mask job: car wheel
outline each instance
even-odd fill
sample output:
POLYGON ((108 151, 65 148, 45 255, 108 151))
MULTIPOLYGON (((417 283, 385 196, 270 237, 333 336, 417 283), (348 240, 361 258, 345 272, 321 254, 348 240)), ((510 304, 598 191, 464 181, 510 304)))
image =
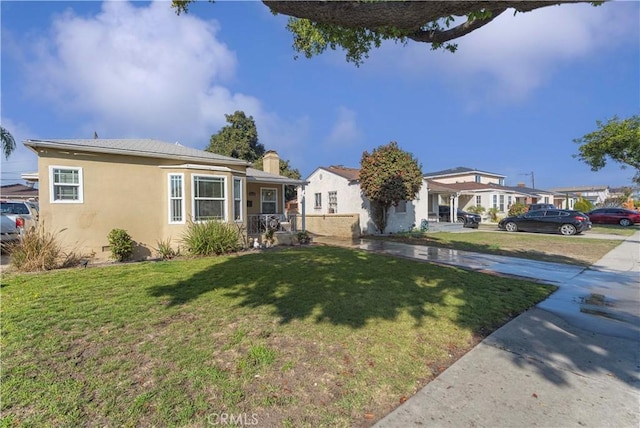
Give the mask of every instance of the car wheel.
POLYGON ((466 223, 465 218, 463 217, 458 217, 457 220, 458 223, 466 223))
POLYGON ((563 224, 560 228, 560 233, 567 236, 576 234, 577 230, 576 227, 570 224, 563 224))
POLYGON ((625 219, 620 219, 619 222, 620 225, 626 227, 631 225, 631 221, 629 219, 623 218, 625 219))
POLYGON ((505 230, 509 232, 516 232, 518 231, 518 227, 516 223, 512 222, 509 222, 505 224, 505 230))

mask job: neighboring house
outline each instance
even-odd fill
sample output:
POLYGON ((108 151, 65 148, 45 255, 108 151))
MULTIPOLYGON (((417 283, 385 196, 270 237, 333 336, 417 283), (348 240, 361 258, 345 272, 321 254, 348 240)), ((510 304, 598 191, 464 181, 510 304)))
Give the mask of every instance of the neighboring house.
POLYGON ((438 214, 438 205, 449 205, 454 212, 456 208, 467 210, 473 206, 480 206, 485 208, 485 212, 492 208, 496 208, 498 213, 505 214, 511 205, 517 201, 518 197, 523 198, 517 190, 504 186, 505 176, 503 175, 466 167, 457 167, 450 169, 426 173, 424 177, 429 186, 429 218, 433 219, 438 214))
POLYGON ((37 201, 39 192, 37 188, 33 186, 27 186, 20 184, 13 184, 7 185, 0 186, 0 199, 11 199, 22 200, 37 201))
POLYGON ((610 197, 610 188, 607 186, 575 186, 577 187, 572 187, 554 188, 550 190, 555 193, 560 194, 564 194, 568 193, 577 195, 578 197, 582 197, 590 201, 592 204, 597 205, 604 203, 605 200, 610 197))
MULTIPOLYGON (((359 215, 359 222, 362 234, 375 234, 377 230, 370 216, 370 202, 362 194, 359 181, 359 169, 340 166, 317 167, 306 180, 304 192, 299 190, 299 203, 306 215, 327 215, 349 213, 355 213, 359 215)), ((396 207, 390 207, 385 233, 395 233, 410 230, 414 227, 419 227, 422 220, 427 218, 426 211, 427 191, 426 186, 423 185, 416 200, 407 202, 402 202, 396 207)))
POLYGON ((151 256, 159 241, 169 239, 177 247, 188 223, 214 219, 235 224, 248 235, 259 235, 267 222, 275 218, 280 221, 294 220, 293 229, 296 219, 285 218, 284 185, 303 185, 305 181, 279 176, 279 155, 271 151, 265 154, 264 171, 252 169, 246 161, 165 142, 147 139, 88 139, 84 140, 27 140, 24 144, 38 155, 40 217, 49 231, 60 232, 59 236, 70 249, 84 254, 95 253, 96 258, 105 259, 110 255, 107 235, 114 228, 125 229, 137 244, 133 254, 136 259, 151 256))
POLYGON ((491 184, 504 185, 506 176, 498 174, 466 167, 457 167, 455 168, 426 173, 424 175, 425 178, 445 184, 474 182, 481 184, 491 184))

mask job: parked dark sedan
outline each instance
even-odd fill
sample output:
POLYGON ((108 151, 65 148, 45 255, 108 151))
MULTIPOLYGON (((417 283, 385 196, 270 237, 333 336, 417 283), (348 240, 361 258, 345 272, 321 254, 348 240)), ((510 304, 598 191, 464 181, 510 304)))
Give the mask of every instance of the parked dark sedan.
POLYGON ((591 229, 592 224, 587 215, 579 211, 571 210, 550 209, 548 210, 537 210, 528 212, 519 216, 509 217, 503 219, 498 223, 499 228, 511 232, 523 231, 532 232, 559 233, 563 235, 573 235, 591 229))
MULTIPOLYGON (((467 212, 462 210, 458 208, 456 212, 457 221, 464 224, 464 227, 473 228, 478 228, 481 221, 481 216, 477 214, 467 212)), ((444 204, 439 207, 439 217, 441 221, 450 222, 450 208, 444 204)))
POLYGON ((611 224, 618 224, 622 226, 630 226, 636 223, 640 223, 640 212, 622 208, 599 208, 591 211, 587 213, 592 223, 611 224))

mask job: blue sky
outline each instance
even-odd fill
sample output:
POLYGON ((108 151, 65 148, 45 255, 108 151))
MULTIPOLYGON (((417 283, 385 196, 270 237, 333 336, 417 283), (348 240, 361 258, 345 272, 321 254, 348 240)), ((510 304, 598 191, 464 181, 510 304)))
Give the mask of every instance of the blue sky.
POLYGON ((507 175, 506 184, 531 183, 531 171, 538 189, 582 185, 629 185, 634 172, 612 163, 598 173, 571 156, 578 151, 572 140, 596 129, 596 120, 640 114, 640 4, 636 2, 612 2, 596 8, 586 4, 551 7, 525 14, 505 13, 489 25, 458 41, 457 53, 431 51, 427 44, 410 43, 406 46, 388 43, 373 52, 361 68, 346 62, 341 50, 310 59, 294 59, 291 36, 286 29, 286 16, 273 16, 261 2, 203 2, 192 5, 189 15, 175 15, 168 2, 64 2, 1 1, 1 123, 14 135, 19 147, 9 160, 2 159, 2 185, 20 182, 20 173, 37 170, 37 157, 22 145, 24 139, 91 138, 95 130, 101 138, 155 138, 204 150, 211 135, 226 124, 224 115, 241 109, 255 118, 261 143, 278 153, 306 176, 319 166, 342 165, 358 168, 362 153, 393 140, 420 160, 424 172, 464 166, 507 175))

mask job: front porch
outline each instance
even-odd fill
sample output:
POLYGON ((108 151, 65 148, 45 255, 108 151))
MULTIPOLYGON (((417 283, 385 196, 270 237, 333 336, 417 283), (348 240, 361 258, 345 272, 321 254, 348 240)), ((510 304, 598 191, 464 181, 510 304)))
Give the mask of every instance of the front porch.
POLYGON ((265 233, 270 229, 276 232, 299 232, 299 214, 249 214, 247 220, 247 233, 249 237, 257 237, 265 233))

